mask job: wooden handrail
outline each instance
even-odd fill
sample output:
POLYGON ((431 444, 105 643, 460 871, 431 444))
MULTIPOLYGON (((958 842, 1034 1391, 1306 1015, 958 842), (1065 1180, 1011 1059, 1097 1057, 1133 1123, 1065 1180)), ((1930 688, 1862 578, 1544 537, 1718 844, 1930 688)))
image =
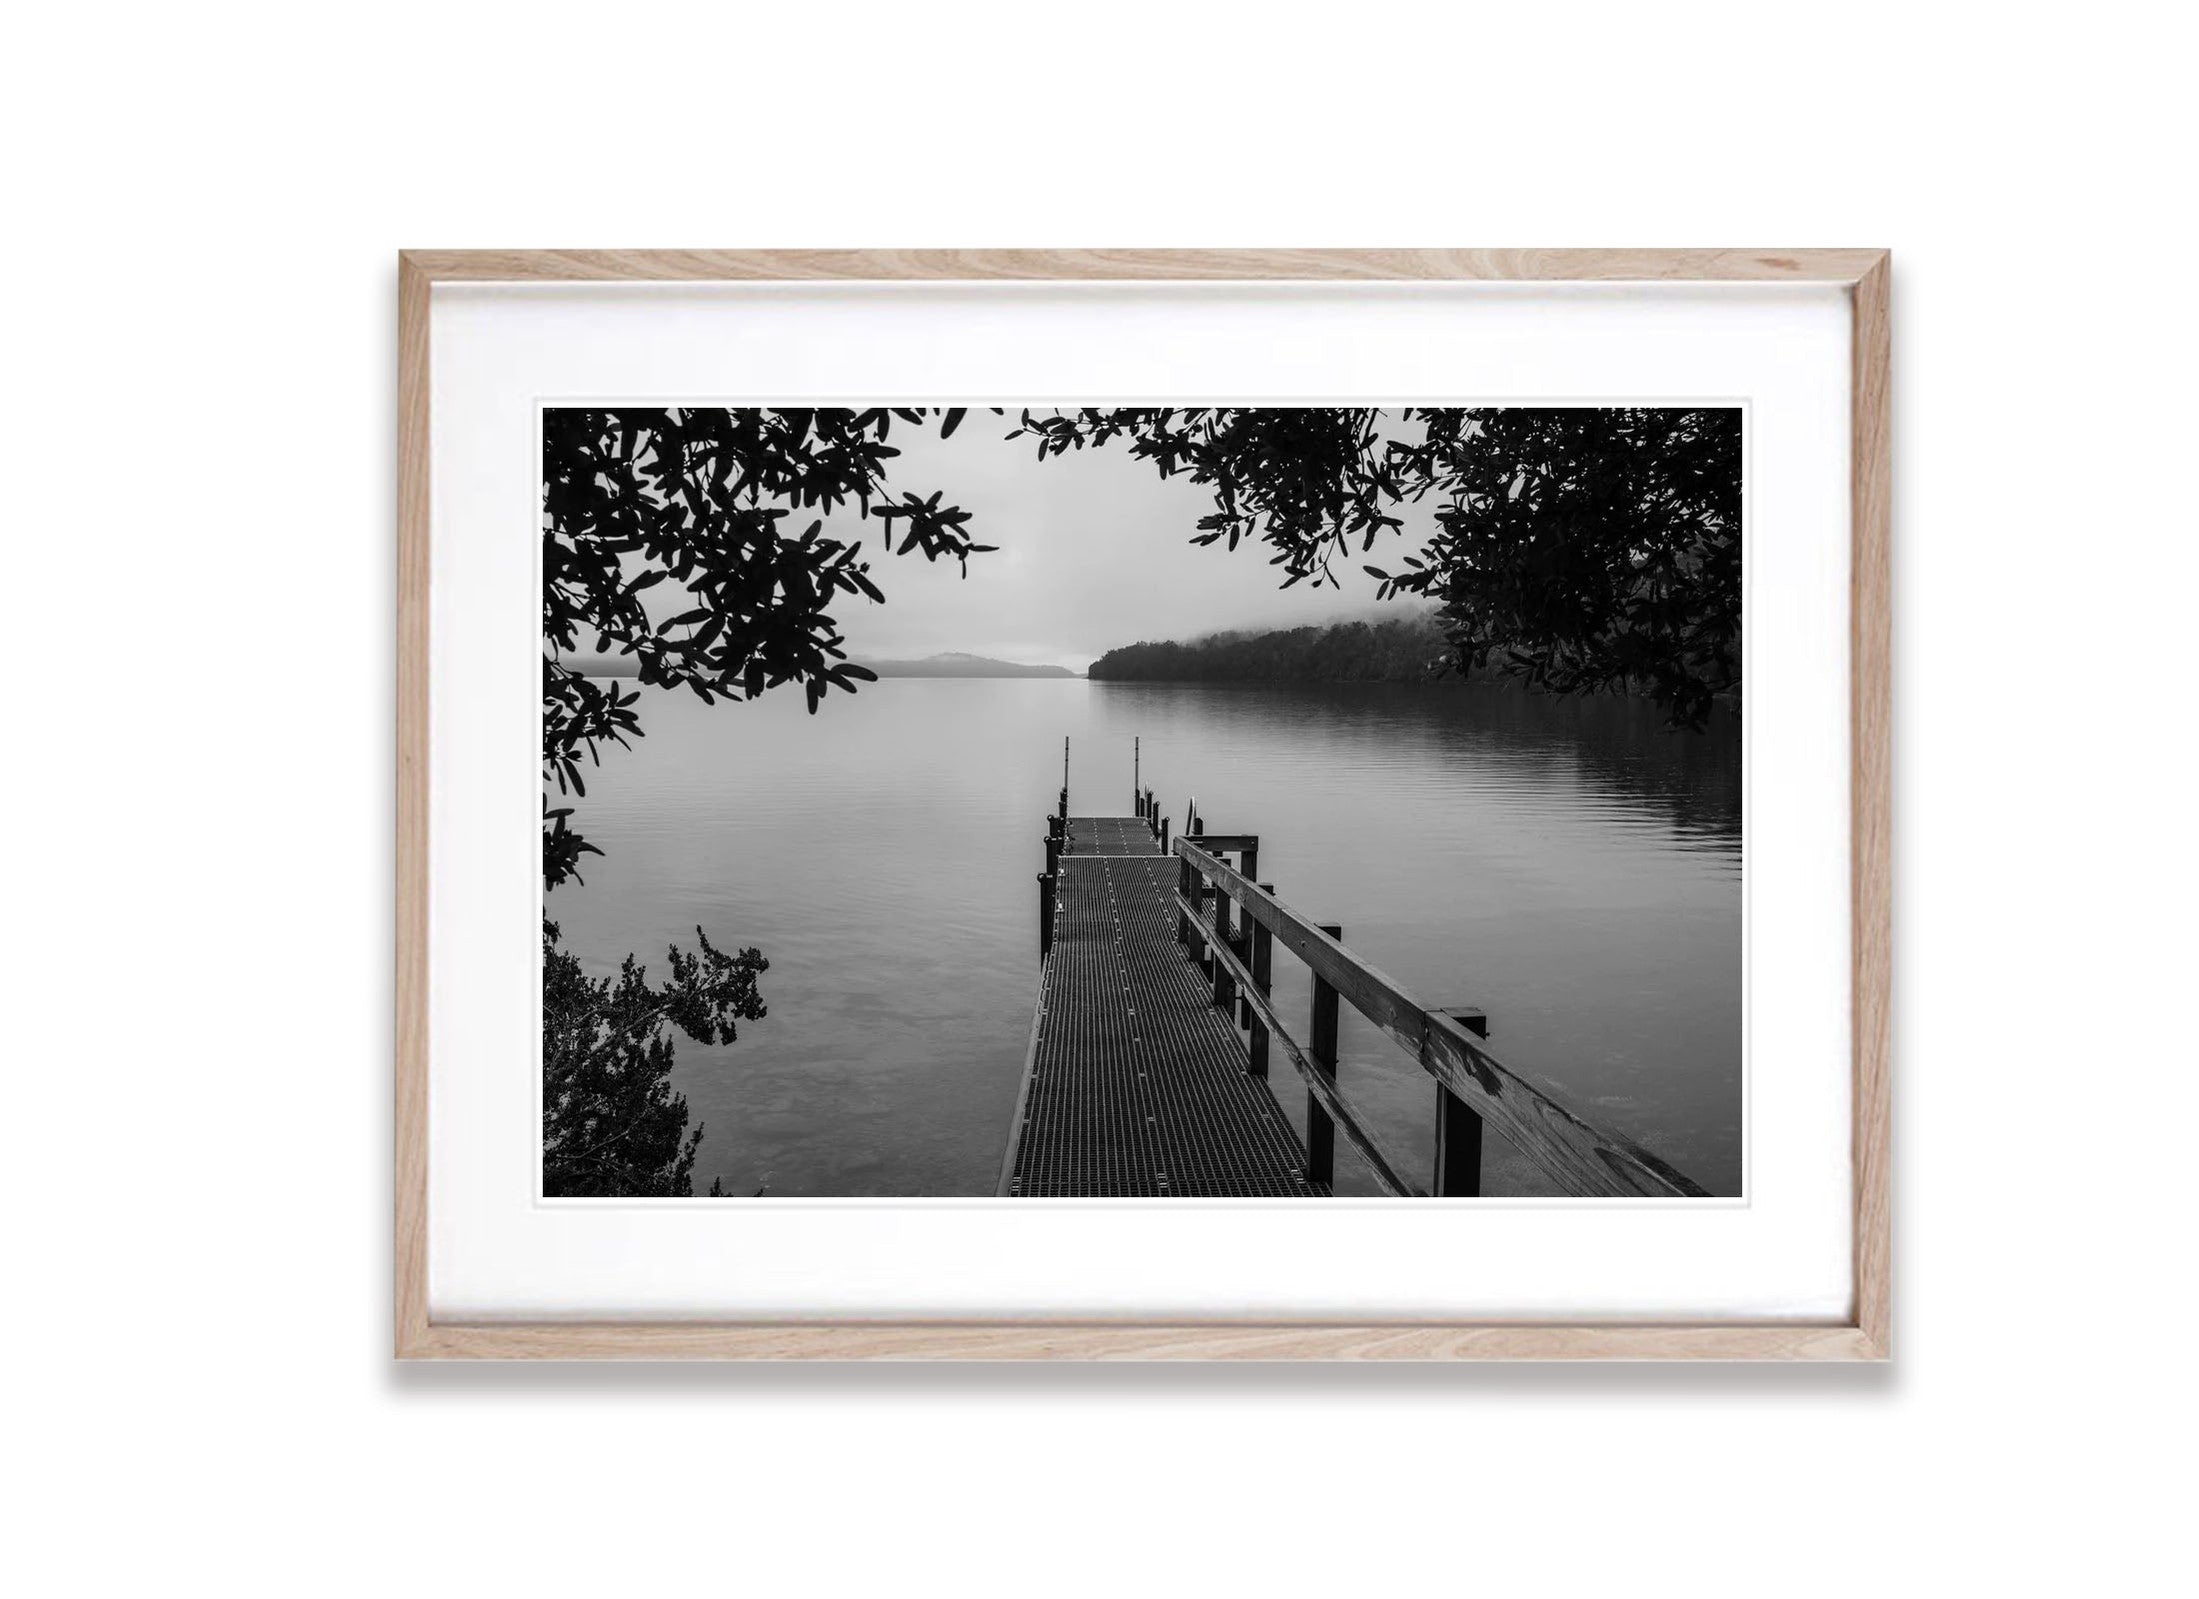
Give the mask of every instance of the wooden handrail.
MULTIPOLYGON (((1399 985, 1204 847, 1220 839, 1178 837, 1173 852, 1302 960, 1312 972, 1415 1058, 1444 1088, 1477 1113, 1565 1194, 1581 1197, 1640 1196, 1703 1197, 1706 1191, 1660 1158, 1618 1134, 1596 1128, 1501 1062, 1457 1020, 1422 1006, 1399 985)), ((1210 951, 1234 973, 1240 994, 1256 992, 1235 956, 1188 900, 1178 895, 1179 909, 1210 951)), ((1331 1113, 1361 1153, 1371 1140, 1339 1098, 1331 1113)), ((1296 1066, 1305 1054, 1267 1009, 1262 1019, 1296 1066)))
POLYGON ((1207 833, 1195 836, 1197 845, 1206 852, 1214 855, 1238 853, 1248 849, 1257 849, 1260 837, 1255 834, 1223 834, 1207 833))
POLYGON ((1235 980, 1238 995, 1246 1001, 1268 1031, 1271 1044, 1277 1045, 1367 1164, 1384 1194, 1399 1197, 1425 1197, 1425 1192, 1414 1187, 1396 1171, 1344 1100, 1331 1077, 1319 1070, 1291 1034, 1253 974, 1181 894, 1173 896, 1178 907, 1210 951, 1235 980))

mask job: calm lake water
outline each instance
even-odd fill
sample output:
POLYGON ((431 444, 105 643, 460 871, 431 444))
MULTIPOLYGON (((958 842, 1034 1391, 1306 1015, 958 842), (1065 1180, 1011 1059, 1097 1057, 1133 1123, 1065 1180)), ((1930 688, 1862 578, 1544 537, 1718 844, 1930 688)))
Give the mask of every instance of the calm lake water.
MULTIPOLYGON (((1129 814, 1132 736, 1143 738, 1143 776, 1179 826, 1193 794, 1211 830, 1260 833, 1262 874, 1294 908, 1345 928, 1345 939, 1426 1003, 1483 1005, 1498 1057, 1554 1087, 1579 1110, 1638 1139, 1718 1194, 1740 1192, 1743 1148, 1741 757, 1738 717, 1723 713, 1707 734, 1668 733, 1650 707, 1632 700, 1565 701, 1476 685, 1154 685, 1071 680, 887 679, 807 715, 798 692, 717 708, 655 692, 644 695, 645 740, 608 756, 574 819, 606 855, 547 901, 570 949, 601 975, 632 950, 661 975, 665 947, 701 926, 720 947, 758 946, 772 963, 760 986, 770 1013, 724 1049, 677 1039, 676 1084, 705 1128, 695 1187, 778 1196, 990 1195, 1002 1158, 1037 994, 1036 883, 1066 735, 1072 740, 1071 811, 1129 814)), ((1408 1171, 1425 1174, 1432 1154, 1433 1082, 1346 1007, 1341 1077, 1408 1171)), ((1305 974, 1278 946, 1278 989, 1286 1016, 1305 1014, 1305 974)), ((1486 1182, 1493 1193, 1532 1187, 1520 1163, 1492 1147, 1486 1182)), ((1303 1131, 1303 1094, 1279 1065, 1280 1099, 1303 1131)), ((1373 1192, 1346 1152, 1339 1148, 1339 1191, 1373 1192)))

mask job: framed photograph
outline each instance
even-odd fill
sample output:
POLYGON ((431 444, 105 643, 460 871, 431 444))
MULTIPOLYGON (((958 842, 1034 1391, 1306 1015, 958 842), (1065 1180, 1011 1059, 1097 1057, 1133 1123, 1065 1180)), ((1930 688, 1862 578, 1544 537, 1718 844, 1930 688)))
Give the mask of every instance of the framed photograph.
POLYGON ((1888 1355, 1889 261, 1883 250, 408 252, 401 256, 396 1351, 402 1358, 1881 1359, 1888 1355))

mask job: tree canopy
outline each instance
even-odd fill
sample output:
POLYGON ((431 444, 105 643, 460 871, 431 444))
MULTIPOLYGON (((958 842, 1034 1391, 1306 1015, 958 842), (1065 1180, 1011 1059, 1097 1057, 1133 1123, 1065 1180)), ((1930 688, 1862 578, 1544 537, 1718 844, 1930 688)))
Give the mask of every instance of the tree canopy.
POLYGON ((1563 694, 1635 687, 1656 701, 1677 725, 1700 729, 1716 696, 1739 691, 1741 681, 1742 435, 1740 410, 1497 408, 1408 412, 1426 426, 1422 441, 1388 450, 1396 475, 1437 498, 1435 538, 1397 574, 1369 565, 1385 591, 1436 598, 1462 666, 1492 665, 1532 686, 1563 694))
POLYGON ((1677 726, 1700 729, 1716 696, 1740 690, 1741 414, 1738 409, 1414 407, 1388 413, 1370 409, 1132 409, 1026 412, 1012 438, 1035 438, 1040 458, 1120 442, 1166 477, 1181 473, 1213 492, 1214 509, 1197 523, 1194 543, 1265 544, 1285 586, 1334 583, 1335 562, 1370 553, 1381 536, 1404 526, 1398 506, 1431 501, 1437 535, 1396 571, 1368 564, 1383 593, 1433 597, 1460 668, 1486 667, 1557 694, 1632 689, 1649 695, 1677 726))

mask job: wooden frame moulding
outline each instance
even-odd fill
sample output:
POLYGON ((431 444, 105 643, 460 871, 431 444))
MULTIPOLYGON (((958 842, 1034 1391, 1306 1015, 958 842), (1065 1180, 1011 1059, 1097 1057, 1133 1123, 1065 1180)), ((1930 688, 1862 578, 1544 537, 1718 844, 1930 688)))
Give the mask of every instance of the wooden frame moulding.
POLYGON ((395 1227, 395 1353, 401 1358, 628 1359, 1365 1359, 1884 1360, 1890 1352, 1889 1033, 1891 958, 1890 255, 1881 249, 1435 249, 1005 250, 412 250, 399 255, 398 576, 395 1227), (1853 1298, 1846 1318, 1828 1323, 1750 1322, 1641 1323, 1120 1321, 447 1323, 431 1320, 428 1304, 428 1046, 430 469, 429 447, 430 295, 438 282, 1004 281, 1355 282, 1443 281, 1812 283, 1845 287, 1852 303, 1851 410, 1850 712, 1853 1298))

